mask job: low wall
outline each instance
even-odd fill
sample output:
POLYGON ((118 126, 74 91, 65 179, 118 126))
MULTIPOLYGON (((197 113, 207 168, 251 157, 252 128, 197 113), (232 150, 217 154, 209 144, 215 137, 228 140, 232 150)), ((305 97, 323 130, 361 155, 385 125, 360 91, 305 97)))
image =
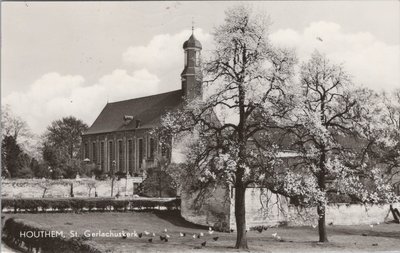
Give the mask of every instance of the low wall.
MULTIPOLYGON (((79 179, 63 179, 59 180, 41 179, 6 179, 2 180, 1 195, 2 197, 21 198, 38 198, 42 197, 45 191, 45 197, 70 197, 71 184, 73 184, 73 192, 75 197, 94 197, 96 190, 98 197, 111 197, 111 179, 102 181, 97 180, 90 178, 81 178, 79 179)), ((135 186, 143 180, 139 176, 126 179, 124 178, 119 180, 115 179, 113 193, 114 197, 119 191, 121 196, 131 196, 135 194, 135 186)))
MULTIPOLYGON (((246 205, 246 224, 248 228, 256 226, 260 226, 264 225, 269 226, 278 225, 282 223, 287 221, 288 205, 286 199, 280 195, 274 194, 266 190, 259 188, 248 188, 245 193, 246 205)), ((235 210, 234 191, 232 188, 231 192, 230 221, 230 228, 235 229, 236 227, 235 214, 235 210)))
MULTIPOLYGON (((318 218, 316 208, 300 209, 288 204, 288 200, 284 197, 280 195, 272 193, 262 188, 250 188, 246 190, 246 220, 248 228, 256 226, 265 225, 269 226, 273 225, 286 224, 290 226, 316 225, 318 218)), ((390 204, 378 205, 344 204, 330 204, 326 210, 326 223, 334 225, 350 225, 373 224, 385 222, 387 220, 393 220, 393 216, 390 212, 390 204)), ((231 194, 230 223, 230 228, 235 228, 236 226, 234 211, 234 194, 231 194)), ((400 203, 397 203, 392 206, 400 209, 400 203)))

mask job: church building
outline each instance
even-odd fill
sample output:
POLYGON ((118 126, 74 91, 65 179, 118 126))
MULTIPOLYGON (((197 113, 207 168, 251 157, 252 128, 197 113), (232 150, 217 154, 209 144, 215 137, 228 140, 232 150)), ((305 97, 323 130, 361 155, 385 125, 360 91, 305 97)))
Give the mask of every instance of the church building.
POLYGON ((181 89, 160 94, 115 102, 107 103, 97 118, 87 131, 82 136, 82 154, 83 160, 95 164, 97 169, 99 169, 106 173, 110 171, 128 173, 132 176, 136 176, 140 175, 148 168, 156 166, 156 157, 161 156, 165 157, 169 160, 171 151, 160 145, 158 140, 149 133, 156 127, 160 126, 162 116, 168 111, 180 107, 185 100, 191 100, 202 95, 202 79, 200 66, 201 60, 201 43, 197 40, 192 32, 190 38, 183 43, 184 57, 184 68, 181 74, 181 89))

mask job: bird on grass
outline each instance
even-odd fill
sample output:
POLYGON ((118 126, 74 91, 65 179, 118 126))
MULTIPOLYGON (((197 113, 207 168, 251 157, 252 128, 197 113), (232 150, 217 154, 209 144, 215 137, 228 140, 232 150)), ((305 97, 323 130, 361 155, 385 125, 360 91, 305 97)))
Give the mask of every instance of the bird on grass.
POLYGON ((207 232, 211 235, 215 232, 212 230, 210 230, 207 232))
POLYGON ((146 235, 147 235, 151 234, 147 231, 144 231, 145 236, 146 235))
POLYGON ((144 233, 139 233, 138 236, 140 238, 142 238, 143 234, 144 233))
POLYGON ((257 227, 256 230, 260 233, 264 232, 263 231, 263 228, 261 227, 257 227))
POLYGON ((187 235, 184 233, 180 232, 180 237, 185 237, 187 235))
POLYGON ((126 233, 122 233, 122 239, 126 239, 127 238, 127 234, 126 233))
POLYGON ((201 237, 199 233, 197 236, 198 239, 201 237))
POLYGON ((160 240, 162 241, 166 239, 166 237, 161 235, 160 236, 160 240))
POLYGON ((168 242, 168 239, 166 237, 164 241, 167 242, 168 242))
POLYGON ((316 228, 318 226, 316 225, 312 225, 313 228, 316 228))
POLYGON ((157 235, 153 232, 152 235, 154 237, 157 235))
POLYGON ((234 229, 230 229, 231 234, 233 231, 234 233, 234 229))
POLYGON ((196 234, 195 235, 194 233, 193 238, 196 238, 196 234))
POLYGON ((216 241, 220 238, 217 236, 218 237, 213 237, 213 240, 216 241))
POLYGON ((166 234, 168 232, 167 228, 165 228, 164 231, 166 234))
POLYGON ((273 233, 272 235, 273 237, 277 237, 277 233, 273 233))
POLYGON ((372 228, 375 226, 372 224, 368 225, 372 228))
POLYGON ((199 235, 202 237, 203 235, 204 237, 204 233, 202 231, 199 235))
POLYGON ((208 242, 205 241, 202 243, 201 244, 202 247, 206 246, 206 243, 208 242))
POLYGON ((170 235, 166 234, 165 236, 166 238, 170 238, 170 235))
POLYGON ((148 242, 152 243, 153 242, 153 238, 149 238, 148 241, 148 242))

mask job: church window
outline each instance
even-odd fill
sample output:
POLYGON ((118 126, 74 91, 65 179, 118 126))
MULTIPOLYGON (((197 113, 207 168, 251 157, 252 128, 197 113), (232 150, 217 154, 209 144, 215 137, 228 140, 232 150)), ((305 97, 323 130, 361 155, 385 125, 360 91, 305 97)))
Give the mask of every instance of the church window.
POLYGON ((89 158, 89 148, 88 143, 85 143, 84 146, 84 159, 89 158))
POLYGON ((134 164, 133 157, 133 142, 132 140, 128 140, 128 169, 131 174, 132 174, 133 170, 133 162, 134 164))
POLYGON ((92 145, 92 161, 95 165, 97 162, 97 151, 96 142, 93 142, 92 145))
POLYGON ((166 158, 169 158, 169 150, 167 146, 168 145, 162 144, 161 149, 161 155, 166 158))
POLYGON ((149 143, 149 149, 150 155, 150 159, 154 159, 155 145, 155 143, 154 138, 150 138, 149 143))
POLYGON ((105 157, 104 153, 105 151, 104 142, 103 140, 100 144, 100 157, 99 155, 100 163, 100 169, 103 170, 104 170, 105 157))
POLYGON ((123 142, 124 141, 120 140, 118 142, 118 169, 119 171, 123 171, 124 169, 124 153, 123 142))
POLYGON ((200 66, 200 62, 201 56, 200 55, 200 51, 196 51, 196 59, 195 57, 196 62, 196 66, 200 66))
POLYGON ((144 149, 143 144, 143 139, 139 139, 138 142, 138 147, 139 163, 139 168, 142 168, 142 165, 144 156, 143 149, 144 149))
POLYGON ((114 154, 114 148, 113 141, 109 141, 108 145, 109 161, 109 168, 111 171, 113 164, 114 159, 115 161, 114 154))

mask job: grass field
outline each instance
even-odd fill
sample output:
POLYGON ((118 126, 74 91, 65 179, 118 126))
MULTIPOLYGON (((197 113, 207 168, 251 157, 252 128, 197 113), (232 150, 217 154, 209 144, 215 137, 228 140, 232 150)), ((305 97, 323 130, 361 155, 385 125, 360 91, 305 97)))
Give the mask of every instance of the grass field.
MULTIPOLYGON (((33 221, 47 226, 53 230, 63 231, 66 236, 70 236, 70 231, 75 231, 80 235, 88 231, 95 233, 99 231, 116 233, 124 231, 130 233, 134 231, 138 233, 146 231, 157 234, 154 238, 150 235, 145 235, 141 238, 131 237, 124 239, 120 237, 92 237, 94 241, 113 252, 238 252, 231 247, 234 246, 236 234, 215 232, 211 235, 208 234, 208 228, 194 225, 185 221, 180 217, 178 212, 164 212, 98 213, 85 213, 81 214, 69 213, 25 214, 7 214, 6 218, 15 216, 33 221), (168 242, 161 241, 158 235, 165 235, 164 229, 167 229, 167 233, 170 237, 168 242), (202 238, 193 238, 193 234, 197 234, 204 233, 202 238), (180 237, 180 232, 187 233, 185 237, 180 237), (217 241, 213 241, 213 237, 219 237, 217 241), (153 242, 149 242, 149 238, 153 238, 153 242), (200 245, 206 241, 206 246, 200 245)), ((383 251, 400 252, 400 224, 380 224, 372 227, 368 225, 358 226, 328 226, 329 243, 323 244, 317 243, 318 235, 317 228, 307 227, 285 227, 271 228, 261 233, 254 231, 248 231, 248 241, 251 252, 352 252, 383 251), (281 240, 276 239, 279 235, 281 240)))

